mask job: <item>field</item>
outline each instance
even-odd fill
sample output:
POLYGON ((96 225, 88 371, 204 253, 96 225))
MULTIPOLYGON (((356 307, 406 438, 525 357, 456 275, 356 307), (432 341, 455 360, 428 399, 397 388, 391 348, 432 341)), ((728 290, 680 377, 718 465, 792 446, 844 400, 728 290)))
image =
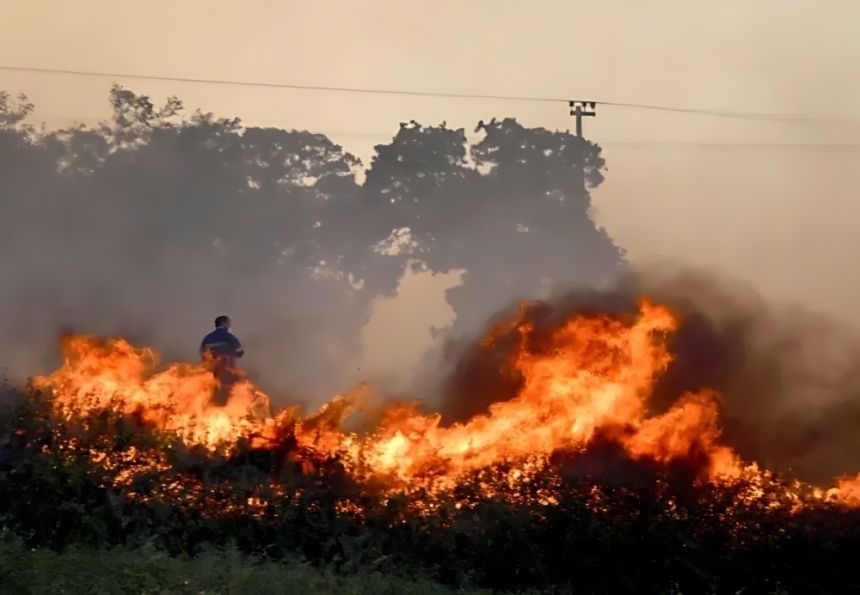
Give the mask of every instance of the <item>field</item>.
MULTIPOLYGON (((149 547, 102 550, 73 548, 62 553, 46 549, 31 550, 24 547, 20 541, 4 542, 0 551, 3 592, 43 594, 64 593, 110 593, 253 594, 273 592, 286 592, 341 595, 363 593, 418 595, 441 595, 455 591, 428 580, 413 580, 375 572, 356 573, 346 576, 323 572, 309 565, 294 561, 264 561, 242 554, 234 549, 211 549, 198 553, 195 557, 171 556, 161 550, 149 547)), ((481 593, 476 591, 457 590, 458 593, 481 593)))
MULTIPOLYGON (((487 485, 508 475, 503 465, 464 482, 450 496, 382 496, 350 481, 336 463, 303 473, 277 463, 270 454, 247 450, 225 458, 172 445, 173 472, 138 476, 124 491, 151 494, 146 498, 131 498, 105 484, 104 470, 81 456, 71 458, 57 446, 70 438, 39 411, 39 401, 30 400, 3 418, 2 565, 0 572, 4 593, 156 592, 257 593, 263 592, 434 593, 488 589, 500 591, 573 592, 835 592, 853 580, 854 553, 860 543, 860 514, 830 503, 797 511, 787 486, 737 484, 731 487, 692 486, 693 469, 681 467, 668 471, 626 463, 609 444, 589 455, 605 469, 587 480, 546 472, 531 486, 507 492, 503 500, 484 496, 487 485), (157 495, 163 483, 181 482, 198 488, 169 496, 157 495), (265 492, 273 477, 295 491, 287 498, 265 492), (552 488, 562 498, 549 506, 536 502, 541 491, 552 488), (16 440, 22 428, 35 440, 16 440), (432 515, 421 509, 432 501, 432 515)), ((100 423, 112 425, 112 446, 118 453, 156 438, 131 420, 106 416, 100 423)), ((74 431, 79 446, 96 441, 104 450, 105 425, 96 424, 86 432, 74 431)))
POLYGON ((206 364, 158 365, 151 351, 118 339, 72 338, 65 343, 65 364, 52 375, 34 379, 23 394, 9 388, 0 425, 0 522, 3 527, 3 592, 432 592, 484 590, 495 592, 677 593, 818 593, 860 589, 854 565, 860 546, 860 510, 856 478, 841 478, 828 487, 804 483, 744 461, 720 439, 718 402, 712 393, 684 394, 661 412, 647 407, 654 379, 668 364, 665 337, 675 324, 669 311, 643 302, 639 312, 615 316, 573 315, 543 327, 526 311, 490 330, 478 349, 504 353, 505 370, 522 378, 513 396, 462 422, 447 425, 415 404, 384 404, 372 425, 359 432, 344 430, 344 420, 358 411, 371 410, 362 391, 337 396, 311 416, 290 409, 274 413, 267 396, 245 380, 235 386, 225 406, 212 404, 213 377, 206 364))

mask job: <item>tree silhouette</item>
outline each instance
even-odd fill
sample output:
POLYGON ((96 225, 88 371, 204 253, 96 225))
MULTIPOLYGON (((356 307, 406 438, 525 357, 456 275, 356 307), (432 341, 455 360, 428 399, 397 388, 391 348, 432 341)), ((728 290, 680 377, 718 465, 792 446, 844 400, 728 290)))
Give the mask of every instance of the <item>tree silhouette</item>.
POLYGON ((466 138, 463 129, 451 130, 444 125, 437 127, 424 127, 414 121, 401 126, 391 143, 378 145, 362 190, 363 224, 375 241, 374 252, 380 257, 371 261, 373 267, 362 272, 371 280, 371 285, 386 293, 393 291, 405 264, 411 259, 420 259, 443 269, 456 268, 460 261, 443 262, 444 256, 452 248, 443 246, 444 242, 453 240, 453 228, 461 228, 470 200, 469 190, 479 176, 467 161, 466 138))
POLYGON ((0 127, 7 129, 15 128, 24 121, 27 116, 32 112, 34 106, 25 95, 21 94, 17 96, 17 105, 12 102, 10 94, 4 91, 0 91, 0 127))
POLYGON ((553 282, 572 281, 586 285, 605 283, 617 274, 622 261, 622 254, 604 231, 596 228, 590 216, 589 190, 602 182, 603 159, 598 146, 568 133, 524 127, 512 118, 480 125, 485 137, 467 148, 464 130, 451 130, 446 127, 423 127, 414 122, 402 126, 391 144, 379 145, 364 187, 365 206, 372 215, 375 235, 384 237, 394 230, 409 228, 409 234, 394 234, 404 245, 374 286, 392 290, 405 259, 420 258, 435 270, 466 269, 464 284, 448 292, 462 333, 474 333, 494 312, 518 298, 539 297, 553 282))
MULTIPOLYGON (((604 164, 600 148, 593 143, 565 132, 553 132, 540 128, 526 128, 511 118, 484 126, 485 137, 471 148, 478 167, 487 171, 482 180, 480 212, 495 214, 489 218, 493 231, 489 244, 508 247, 504 258, 496 258, 466 267, 478 284, 491 283, 510 299, 517 297, 535 297, 547 283, 573 281, 585 285, 603 284, 615 276, 622 261, 622 254, 603 230, 597 229, 590 215, 591 205, 589 191, 603 181, 601 170, 604 164)), ((470 250, 468 254, 480 254, 481 250, 470 250)))
MULTIPOLYGON (((357 346, 372 297, 393 292, 405 267, 415 260, 436 271, 466 269, 465 283, 448 293, 457 315, 456 336, 471 333, 495 312, 517 298, 537 296, 550 282, 598 283, 614 274, 623 261, 620 251, 589 217, 589 190, 602 182, 600 147, 566 133, 526 127, 509 118, 481 126, 482 137, 470 146, 464 129, 402 123, 390 142, 378 145, 363 182, 357 182, 361 161, 323 135, 305 131, 244 127, 240 121, 199 112, 185 116, 182 102, 173 96, 159 107, 149 98, 114 85, 110 94, 111 120, 95 127, 79 126, 52 132, 38 132, 24 123, 33 108, 26 98, 0 94, 0 186, 4 195, 0 262, 16 282, 4 285, 2 295, 16 315, 0 320, 0 330, 25 328, 38 341, 70 319, 91 332, 136 332, 170 354, 185 356, 196 344, 201 320, 228 309, 268 352, 258 364, 283 370, 286 376, 331 374, 357 346)), ((0 361, 13 361, 10 353, 0 350, 0 361)))

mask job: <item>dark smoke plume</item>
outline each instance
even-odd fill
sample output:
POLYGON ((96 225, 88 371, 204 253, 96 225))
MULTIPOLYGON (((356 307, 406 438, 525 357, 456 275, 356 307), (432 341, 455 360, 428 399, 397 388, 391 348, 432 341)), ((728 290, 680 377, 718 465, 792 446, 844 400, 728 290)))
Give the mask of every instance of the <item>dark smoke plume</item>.
MULTIPOLYGON (((626 279, 613 291, 569 291, 547 301, 527 314, 539 333, 550 331, 570 316, 577 314, 633 315, 641 295, 668 306, 680 316, 681 326, 668 342, 675 359, 656 384, 652 402, 655 414, 668 409, 684 392, 715 388, 723 395, 722 416, 725 442, 736 448, 745 459, 816 482, 826 482, 836 476, 856 473, 856 454, 860 439, 856 429, 860 423, 860 338, 822 316, 792 308, 781 309, 766 303, 741 283, 703 271, 679 272, 676 266, 665 265, 660 269, 643 271, 626 279)), ((444 390, 442 409, 448 421, 459 421, 486 410, 491 403, 515 396, 522 379, 501 367, 518 342, 513 331, 488 349, 475 344, 451 347, 455 363, 444 390)))

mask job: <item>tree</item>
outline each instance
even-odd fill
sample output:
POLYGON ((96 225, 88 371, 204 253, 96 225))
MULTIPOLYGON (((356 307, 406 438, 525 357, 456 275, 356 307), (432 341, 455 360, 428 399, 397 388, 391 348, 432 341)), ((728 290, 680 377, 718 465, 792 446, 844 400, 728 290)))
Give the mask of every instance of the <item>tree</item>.
POLYGON ((393 291, 405 265, 412 259, 420 259, 441 270, 455 267, 460 261, 456 258, 445 258, 446 254, 465 248, 455 230, 465 231, 461 224, 469 219, 468 212, 473 207, 472 193, 479 174, 468 162, 466 139, 463 129, 451 130, 444 124, 437 127, 425 127, 413 121, 402 125, 391 143, 378 145, 363 188, 363 222, 375 240, 373 251, 380 257, 371 261, 374 268, 366 273, 373 281, 371 285, 387 293, 393 291))
MULTIPOLYGON (((361 162, 321 133, 243 126, 240 120, 198 112, 186 117, 181 100, 171 96, 159 107, 150 98, 116 86, 109 93, 113 119, 96 127, 79 126, 48 133, 24 125, 33 106, 22 96, 17 102, 0 93, 0 186, 4 193, 0 262, 17 283, 4 284, 4 300, 18 316, 0 321, 3 331, 25 328, 42 351, 60 324, 78 321, 82 330, 98 333, 122 332, 153 344, 170 357, 188 357, 196 345, 196 335, 215 313, 230 311, 240 323, 247 340, 266 347, 259 366, 281 373, 280 385, 303 375, 309 387, 322 375, 334 382, 356 352, 372 298, 394 292, 406 266, 415 261, 436 271, 466 269, 465 282, 447 295, 458 316, 453 335, 474 335, 492 314, 520 298, 539 297, 547 283, 574 280, 591 285, 610 277, 622 263, 620 252, 590 218, 588 190, 601 183, 603 162, 598 146, 565 133, 525 127, 510 118, 480 126, 484 136, 470 147, 464 129, 403 123, 389 143, 379 144, 362 184, 356 180, 361 162)), ((0 350, 0 362, 11 358, 0 350)))
POLYGON ((34 109, 34 105, 28 99, 26 95, 20 93, 17 97, 17 104, 13 104, 9 92, 0 91, 0 128, 7 129, 13 128, 21 124, 34 109))

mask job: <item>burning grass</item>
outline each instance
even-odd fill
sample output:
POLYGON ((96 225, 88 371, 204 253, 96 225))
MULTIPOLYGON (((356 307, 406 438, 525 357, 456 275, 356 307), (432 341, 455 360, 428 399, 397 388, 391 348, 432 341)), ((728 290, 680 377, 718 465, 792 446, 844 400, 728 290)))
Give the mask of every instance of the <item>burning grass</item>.
POLYGON ((245 551, 276 558, 295 555, 351 573, 363 569, 422 571, 445 583, 506 589, 568 587, 600 591, 733 590, 826 589, 836 584, 833 569, 850 567, 849 551, 859 545, 858 478, 818 487, 778 476, 740 459, 720 437, 719 395, 709 392, 683 394, 666 410, 655 414, 649 402, 657 378, 672 361, 665 342, 678 323, 668 309, 643 301, 638 313, 627 315, 571 316, 548 329, 534 323, 529 306, 488 332, 481 348, 492 349, 501 341, 514 341, 500 372, 517 379, 516 395, 463 422, 444 426, 439 415, 422 413, 415 404, 391 405, 371 431, 346 432, 343 421, 363 406, 361 392, 336 397, 314 415, 302 416, 296 408, 273 413, 268 397, 246 380, 237 384, 225 406, 212 404, 215 382, 205 365, 176 364, 161 368, 151 350, 135 348, 123 340, 70 339, 64 343, 65 364, 51 376, 34 379, 31 396, 4 425, 2 512, 5 523, 32 543, 61 547, 69 543, 132 545, 153 538, 173 552, 193 552, 204 543, 234 543, 245 551))

